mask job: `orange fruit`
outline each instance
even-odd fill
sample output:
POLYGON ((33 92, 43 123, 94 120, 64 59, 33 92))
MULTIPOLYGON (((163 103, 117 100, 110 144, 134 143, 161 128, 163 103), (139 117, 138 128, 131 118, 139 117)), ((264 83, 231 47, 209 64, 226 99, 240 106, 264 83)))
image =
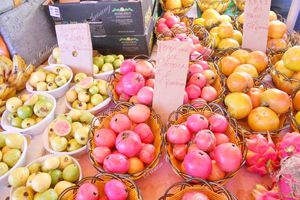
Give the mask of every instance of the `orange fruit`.
POLYGON ((223 75, 229 76, 235 69, 237 67, 240 65, 240 61, 236 58, 232 56, 225 56, 227 57, 223 57, 220 62, 220 69, 221 73, 225 74, 223 75))
POLYGON ((144 170, 145 167, 144 164, 139 158, 135 157, 131 157, 130 159, 129 157, 129 168, 128 172, 129 174, 133 174, 141 171, 144 170))

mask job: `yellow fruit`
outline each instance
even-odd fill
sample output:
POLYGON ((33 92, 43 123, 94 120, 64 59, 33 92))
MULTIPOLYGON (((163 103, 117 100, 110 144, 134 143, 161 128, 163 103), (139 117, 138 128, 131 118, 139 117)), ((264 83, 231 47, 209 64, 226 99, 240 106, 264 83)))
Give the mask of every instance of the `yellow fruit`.
POLYGON ((286 76, 290 78, 293 76, 294 73, 295 72, 285 67, 283 60, 281 60, 277 62, 274 67, 275 67, 275 69, 286 76))
POLYGON ((280 122, 279 118, 276 113, 272 110, 266 107, 257 107, 251 111, 248 117, 248 124, 251 129, 257 132, 270 131, 274 131, 278 129, 280 124, 280 122))
POLYGON ((300 127, 300 111, 298 111, 295 116, 295 121, 298 127, 299 125, 300 127))
POLYGON ((221 15, 220 18, 221 22, 227 22, 231 23, 232 21, 230 17, 231 16, 225 15, 221 15))
POLYGON ((242 119, 248 116, 252 109, 252 103, 250 98, 247 94, 236 92, 237 93, 232 93, 228 94, 225 98, 225 105, 227 106, 229 114, 234 118, 237 119, 242 119))
POLYGON ((196 18, 198 19, 195 19, 193 23, 195 24, 193 25, 199 25, 204 26, 205 24, 205 19, 201 18, 196 18))
POLYGON ((257 78, 258 77, 258 73, 256 69, 253 65, 249 64, 243 64, 241 65, 240 65, 237 67, 236 68, 234 71, 235 72, 244 72, 250 75, 254 78, 257 78))
POLYGON ((194 0, 181 0, 181 4, 182 2, 183 7, 187 7, 191 6, 194 2, 194 0))
POLYGON ((275 12, 273 11, 269 11, 269 21, 277 20, 277 16, 275 12))
POLYGON ((210 37, 210 41, 212 42, 214 48, 216 48, 220 42, 221 40, 218 35, 218 34, 213 33, 215 34, 210 34, 209 39, 210 37))
POLYGON ((300 71, 300 46, 294 46, 286 51, 283 56, 282 59, 286 67, 291 70, 296 71, 300 71))
POLYGON ((242 42, 243 37, 241 32, 237 30, 235 30, 234 29, 232 38, 236 40, 241 46, 242 42))
POLYGON ((272 50, 275 51, 279 51, 283 50, 287 48, 287 44, 285 40, 283 39, 270 39, 269 41, 268 39, 267 47, 272 50))
POLYGON ((210 8, 206 10, 205 10, 202 15, 202 18, 206 19, 205 20, 205 25, 206 27, 210 27, 211 26, 219 23, 221 19, 221 18, 220 14, 215 10, 210 8))
POLYGON ((230 55, 236 58, 240 61, 241 64, 246 64, 246 61, 249 54, 249 52, 245 50, 241 49, 235 51, 230 55))
POLYGON ((237 20, 240 24, 244 24, 244 13, 243 13, 239 16, 238 16, 237 20))
POLYGON ((218 34, 221 39, 227 38, 231 38, 233 35, 233 27, 231 23, 228 22, 224 22, 219 25, 218 34))
POLYGON ((133 158, 129 158, 129 168, 128 172, 129 174, 133 174, 141 171, 144 170, 145 166, 144 168, 144 164, 139 158, 135 157, 131 157, 133 158))
POLYGON ((251 64, 256 68, 259 73, 266 69, 266 68, 268 65, 268 58, 266 54, 264 52, 260 51, 254 51, 250 53, 249 54, 246 61, 247 64, 251 64))
POLYGON ((287 28, 286 24, 278 20, 274 20, 269 23, 268 32, 268 37, 275 39, 279 39, 284 37, 284 36, 287 32, 287 28))
POLYGON ((219 27, 218 26, 213 28, 209 31, 210 33, 211 34, 218 34, 219 27))
POLYGON ((235 40, 231 38, 225 38, 227 39, 222 39, 218 45, 218 49, 223 49, 234 48, 238 48, 240 47, 239 43, 235 40))
POLYGON ((181 8, 182 6, 181 0, 166 0, 165 5, 165 7, 169 10, 181 8))

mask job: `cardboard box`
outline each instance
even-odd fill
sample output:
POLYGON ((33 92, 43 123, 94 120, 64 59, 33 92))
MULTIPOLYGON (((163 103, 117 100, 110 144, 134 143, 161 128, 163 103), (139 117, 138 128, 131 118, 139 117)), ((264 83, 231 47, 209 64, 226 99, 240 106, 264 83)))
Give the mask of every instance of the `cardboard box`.
POLYGON ((134 56, 142 54, 150 56, 152 51, 154 36, 153 31, 154 25, 154 21, 152 18, 150 25, 146 30, 146 32, 142 35, 119 35, 100 37, 92 37, 93 47, 96 50, 103 54, 122 54, 126 57, 134 57, 134 56))
POLYGON ((0 14, 5 12, 13 8, 14 6, 14 1, 12 0, 2 0, 0 4, 0 14))
POLYGON ((79 3, 67 3, 61 4, 56 1, 54 4, 51 4, 49 0, 44 3, 46 10, 50 17, 54 22, 55 24, 78 23, 89 23, 91 28, 91 32, 92 36, 115 35, 143 35, 151 20, 152 13, 154 5, 153 0, 138 0, 134 1, 130 0, 116 1, 82 1, 79 3))

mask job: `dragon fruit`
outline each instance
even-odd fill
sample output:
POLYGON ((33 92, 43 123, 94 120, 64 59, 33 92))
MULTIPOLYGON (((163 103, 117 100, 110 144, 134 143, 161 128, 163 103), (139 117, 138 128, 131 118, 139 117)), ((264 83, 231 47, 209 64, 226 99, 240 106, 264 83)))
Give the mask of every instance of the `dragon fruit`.
POLYGON ((277 153, 274 144, 269 134, 267 140, 263 135, 259 134, 255 134, 257 135, 254 135, 250 138, 246 140, 248 148, 247 156, 246 158, 247 170, 251 172, 256 173, 262 176, 274 171, 274 170, 278 168, 279 163, 277 153))
POLYGON ((291 132, 293 133, 286 133, 282 139, 277 145, 278 154, 280 159, 283 159, 289 156, 291 156, 296 153, 300 153, 300 134, 296 132, 291 132))
POLYGON ((252 195, 255 200, 280 200, 279 194, 278 191, 278 187, 274 186, 272 190, 269 190, 267 189, 263 186, 259 184, 257 184, 252 192, 252 195))
POLYGON ((276 181, 279 189, 280 196, 282 200, 299 200, 300 198, 300 154, 294 154, 293 156, 287 157, 281 161, 281 168, 278 173, 276 177, 276 181))

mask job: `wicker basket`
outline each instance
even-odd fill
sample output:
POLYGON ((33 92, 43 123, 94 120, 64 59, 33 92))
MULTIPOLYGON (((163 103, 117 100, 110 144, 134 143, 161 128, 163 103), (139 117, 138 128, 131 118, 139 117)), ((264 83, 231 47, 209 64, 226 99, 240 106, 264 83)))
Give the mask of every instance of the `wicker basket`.
POLYGON ((223 187, 215 183, 209 183, 201 179, 189 179, 189 180, 181 182, 179 182, 173 185, 169 188, 168 189, 163 196, 158 199, 161 200, 181 200, 184 194, 187 192, 195 191, 204 193, 211 200, 237 200, 237 198, 227 190, 223 187))
MULTIPOLYGON (((189 116, 193 114, 201 114, 208 117, 216 113, 224 115, 228 119, 229 123, 226 133, 232 143, 236 144, 240 148, 243 155, 243 160, 241 164, 240 168, 245 164, 245 160, 247 152, 243 134, 238 134, 238 128, 237 124, 235 120, 231 119, 224 109, 220 105, 213 103, 207 104, 203 102, 196 102, 192 104, 188 104, 181 106, 175 111, 171 113, 168 120, 168 124, 166 130, 172 125, 180 124, 186 121, 189 116)), ((171 165, 176 174, 187 180, 193 178, 189 175, 181 171, 181 162, 176 159, 173 155, 172 148, 172 144, 169 143, 166 138, 166 133, 165 136, 165 146, 167 154, 167 160, 171 165)), ((220 184, 224 184, 227 180, 233 177, 239 169, 232 173, 227 173, 224 178, 215 182, 220 184)))
POLYGON ((199 7, 202 12, 203 12, 207 9, 212 8, 219 12, 220 13, 226 12, 225 11, 228 7, 231 1, 232 0, 197 0, 198 7, 199 7))
MULTIPOLYGON (((95 130, 103 128, 109 128, 109 123, 112 117, 116 114, 120 113, 124 114, 127 113, 130 107, 134 106, 134 104, 128 103, 123 102, 118 104, 113 108, 110 109, 106 112, 99 116, 96 116, 93 121, 91 127, 88 144, 89 153, 89 157, 91 162, 95 169, 101 173, 107 172, 103 168, 103 166, 96 162, 93 156, 92 152, 95 147, 94 141, 93 141, 95 130)), ((149 125, 155 137, 153 145, 155 146, 155 158, 152 163, 146 166, 144 170, 133 174, 115 174, 117 175, 135 180, 139 179, 148 173, 154 168, 156 167, 159 161, 161 154, 162 154, 163 144, 164 143, 162 133, 163 127, 159 115, 156 114, 154 110, 151 110, 151 114, 149 119, 145 122, 149 125)))
POLYGON ((160 4, 162 9, 165 11, 169 11, 175 14, 184 14, 188 12, 192 7, 194 3, 194 0, 191 4, 184 7, 184 6, 180 8, 171 9, 171 10, 167 8, 166 7, 164 1, 165 0, 160 0, 160 4))
POLYGON ((58 198, 58 200, 74 200, 76 199, 76 195, 80 186, 85 183, 90 183, 94 184, 98 187, 100 194, 104 194, 104 185, 109 181, 112 179, 116 179, 124 183, 127 187, 128 195, 128 199, 141 200, 143 199, 141 195, 140 191, 134 182, 127 178, 121 177, 114 175, 106 173, 102 173, 97 175, 93 177, 88 177, 84 178, 74 186, 68 188, 62 192, 58 198))
MULTIPOLYGON (((109 96, 111 97, 115 104, 117 104, 121 102, 127 102, 119 99, 119 95, 117 94, 115 90, 116 86, 117 85, 119 81, 122 76, 119 72, 117 72, 112 75, 110 80, 109 81, 109 87, 108 92, 109 90, 109 96)), ((137 61, 135 62, 139 62, 139 60, 144 59, 148 61, 155 67, 155 65, 156 61, 155 61, 148 56, 144 55, 137 55, 139 56, 135 56, 133 59, 137 61)))

